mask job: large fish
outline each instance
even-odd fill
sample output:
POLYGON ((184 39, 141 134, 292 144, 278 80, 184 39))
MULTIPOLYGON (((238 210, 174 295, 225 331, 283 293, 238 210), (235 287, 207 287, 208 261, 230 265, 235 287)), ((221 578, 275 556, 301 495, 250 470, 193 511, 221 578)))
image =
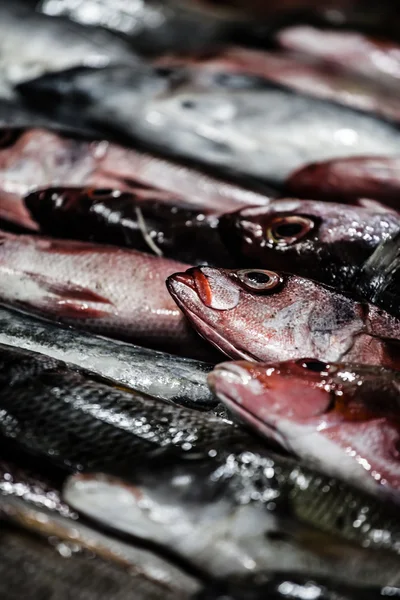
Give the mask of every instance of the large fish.
MULTIPOLYGON (((3 128, 0 132, 0 217, 31 229, 37 229, 37 224, 33 221, 22 200, 23 196, 36 189, 51 186, 87 186, 99 188, 110 188, 123 191, 133 191, 140 187, 148 187, 153 191, 166 202, 173 204, 180 202, 192 203, 206 210, 222 213, 243 206, 269 203, 268 196, 211 177, 195 169, 159 158, 155 156, 104 141, 88 141, 60 136, 53 132, 36 129, 25 131, 3 128)), ((145 189, 141 196, 145 198, 145 189)))
MULTIPOLYGON (((228 214, 220 218, 219 224, 225 243, 242 264, 252 264, 259 267, 281 270, 289 269, 293 273, 319 281, 342 291, 359 293, 360 278, 362 278, 362 298, 375 303, 400 318, 399 303, 381 290, 377 295, 373 278, 365 270, 364 264, 379 246, 383 248, 400 229, 400 215, 374 203, 367 203, 363 206, 350 206, 343 204, 303 200, 286 199, 272 202, 268 207, 251 208, 228 214)), ((380 264, 378 271, 383 278, 387 277, 389 271, 380 264)), ((400 285, 395 295, 400 299, 400 285)), ((393 258, 388 265, 393 266, 393 258)))
POLYGON ((383 496, 388 495, 399 500, 400 490, 400 462, 398 452, 400 433, 400 411, 398 405, 400 385, 400 376, 398 372, 364 365, 325 363, 311 359, 302 359, 279 364, 256 364, 247 362, 227 363, 218 366, 209 377, 209 381, 220 399, 254 429, 283 446, 289 451, 314 463, 326 473, 338 476, 367 491, 383 496))
POLYGON ((42 232, 59 238, 63 237, 71 239, 86 240, 132 248, 160 256, 164 256, 192 264, 216 264, 230 267, 233 263, 227 251, 222 243, 217 229, 218 217, 213 214, 208 214, 203 208, 177 201, 172 205, 169 198, 164 203, 162 191, 155 189, 138 187, 135 191, 121 192, 110 189, 72 188, 47 188, 29 194, 24 200, 33 218, 39 225, 42 232))
POLYGON ((400 364, 400 321, 375 306, 360 302, 338 293, 334 289, 296 275, 259 269, 226 270, 207 267, 199 267, 169 277, 167 284, 171 294, 200 334, 230 357, 266 361, 295 359, 307 355, 324 361, 361 362, 398 368, 400 364))
POLYGON ((305 468, 297 461, 269 453, 262 455, 248 450, 238 454, 231 454, 220 460, 182 460, 160 455, 133 467, 128 481, 99 474, 81 474, 68 479, 63 491, 63 498, 79 513, 124 534, 163 546, 196 565, 204 571, 219 578, 242 576, 266 570, 279 571, 283 576, 288 572, 337 576, 338 572, 342 581, 394 584, 398 579, 398 557, 385 553, 385 560, 381 554, 385 549, 398 552, 398 527, 397 508, 385 504, 335 480, 305 468), (364 516, 363 527, 356 526, 355 521, 364 516), (356 543, 365 546, 358 549, 356 543))
POLYGON ((100 28, 89 29, 81 25, 72 23, 60 18, 54 19, 38 13, 21 0, 0 3, 0 88, 3 96, 7 95, 12 96, 12 85, 44 73, 81 65, 102 66, 113 63, 135 64, 138 60, 127 42, 100 28))
POLYGON ((0 255, 0 300, 4 303, 61 322, 103 335, 181 354, 198 357, 210 356, 209 350, 193 332, 180 311, 170 297, 165 287, 165 279, 173 273, 187 267, 182 263, 131 250, 82 242, 10 234, 2 232, 1 236, 0 255))
POLYGON ((400 156, 388 157, 383 156, 367 157, 359 157, 312 163, 292 173, 285 185, 286 192, 300 198, 312 198, 340 202, 355 203, 359 198, 375 199, 399 211, 400 207, 399 197, 400 189, 400 156))
POLYGON ((206 383, 207 373, 213 368, 210 364, 168 354, 90 334, 70 327, 66 327, 1 307, 0 312, 0 344, 36 352, 67 363, 96 375, 110 380, 119 385, 169 402, 200 409, 212 409, 216 402, 206 383))
POLYGON ((199 162, 224 172, 278 184, 283 182, 291 172, 313 161, 361 155, 375 155, 392 156, 400 153, 400 135, 394 125, 341 105, 298 94, 257 77, 223 72, 212 74, 194 69, 141 65, 136 68, 126 67, 95 69, 73 69, 57 74, 51 74, 19 86, 19 90, 25 98, 53 114, 60 114, 73 119, 76 113, 87 117, 88 124, 113 130, 163 152, 199 162))

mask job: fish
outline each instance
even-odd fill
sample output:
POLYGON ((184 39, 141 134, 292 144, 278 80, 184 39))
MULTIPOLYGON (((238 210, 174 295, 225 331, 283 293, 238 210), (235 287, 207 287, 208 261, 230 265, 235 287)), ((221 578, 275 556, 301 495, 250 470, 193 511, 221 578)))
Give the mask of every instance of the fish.
MULTIPOLYGON (((391 89, 369 77, 348 72, 345 68, 327 69, 326 63, 313 57, 276 51, 257 50, 232 46, 220 50, 212 54, 199 55, 190 60, 190 65, 196 68, 213 72, 243 73, 245 75, 254 75, 287 87, 295 91, 315 97, 333 101, 355 109, 376 114, 383 118, 400 121, 400 105, 397 93, 397 85, 391 89)), ((157 64, 174 65, 188 65, 188 57, 168 57, 157 60, 157 64)))
POLYGON ((255 76, 222 72, 212 76, 195 69, 141 65, 135 68, 122 66, 99 69, 80 68, 43 76, 18 86, 18 91, 27 102, 33 102, 51 114, 61 114, 71 119, 77 111, 83 119, 86 115, 88 125, 125 135, 133 143, 141 142, 148 148, 213 168, 217 172, 278 186, 283 183, 292 172, 313 161, 362 155, 374 155, 393 156, 400 153, 400 138, 396 125, 338 104, 296 93, 255 76))
POLYGON ((0 434, 3 440, 2 445, 7 442, 46 463, 68 470, 87 469, 102 469, 107 472, 118 473, 130 469, 147 453, 166 448, 175 448, 178 453, 196 452, 200 455, 236 447, 240 444, 252 445, 251 438, 235 426, 230 420, 221 418, 210 412, 204 412, 174 405, 136 391, 127 389, 79 371, 60 361, 24 350, 2 346, 0 350, 0 434))
POLYGON ((345 203, 355 203, 361 198, 374 199, 400 212, 399 196, 400 188, 400 155, 389 158, 383 156, 367 157, 358 157, 328 161, 316 162, 296 171, 290 175, 284 186, 287 194, 302 198, 310 198, 345 203))
POLYGON ((396 41, 383 38, 371 37, 360 31, 329 29, 321 29, 308 25, 286 27, 276 33, 276 39, 279 45, 287 50, 303 53, 317 58, 332 66, 343 67, 350 72, 363 75, 383 84, 392 89, 398 87, 400 79, 400 46, 396 41))
POLYGON ((280 361, 312 356, 319 360, 334 362, 358 362, 399 368, 399 357, 400 321, 373 305, 361 302, 320 283, 292 274, 261 269, 249 269, 227 270, 208 267, 196 267, 170 276, 167 281, 169 292, 190 321, 200 334, 231 358, 261 361, 280 361))
POLYGON ((0 247, 0 301, 4 304, 89 331, 118 339, 197 358, 212 358, 213 354, 202 340, 198 339, 165 288, 165 281, 167 276, 188 266, 182 263, 132 250, 85 242, 62 240, 26 235, 17 235, 2 232, 0 247))
POLYGON ((111 381, 122 387, 132 389, 164 401, 201 410, 212 410, 217 402, 207 385, 206 376, 213 368, 213 364, 168 354, 94 335, 70 327, 66 327, 1 306, 0 311, 0 344, 14 348, 31 351, 69 364, 81 370, 111 381))
POLYGON ((336 476, 378 497, 389 497, 398 503, 400 488, 400 464, 397 447, 399 442, 400 425, 398 402, 400 383, 399 372, 369 365, 328 363, 308 358, 290 362, 258 364, 247 362, 219 364, 209 377, 209 382, 221 401, 253 428, 297 456, 301 457, 329 475, 336 476))
MULTIPOLYGON (((265 189, 261 193, 216 179, 196 169, 175 163, 138 150, 117 145, 102 139, 89 140, 59 135, 54 131, 34 128, 26 130, 17 127, 0 129, 0 217, 31 230, 38 230, 38 225, 31 217, 23 201, 24 196, 39 188, 54 186, 82 186, 133 192, 148 187, 154 190, 156 181, 158 188, 157 196, 173 205, 180 202, 201 206, 204 210, 221 213, 248 205, 266 204, 270 201, 265 189)), ((145 189, 141 195, 145 198, 145 189)))
POLYGON ((114 63, 135 64, 140 60, 128 43, 112 33, 100 28, 88 28, 61 18, 53 18, 39 13, 20 0, 13 0, 12 5, 8 2, 0 2, 0 36, 1 40, 0 67, 0 90, 3 97, 13 98, 13 85, 51 71, 58 71, 69 67, 81 65, 102 66, 114 63))
POLYGON ((397 507, 376 500, 351 487, 305 468, 298 461, 268 452, 263 453, 251 451, 247 448, 243 452, 229 453, 216 461, 211 457, 200 460, 161 455, 144 460, 123 479, 99 473, 82 473, 69 476, 63 488, 62 498, 79 514, 88 517, 98 526, 110 526, 128 541, 130 537, 168 548, 188 562, 193 562, 210 577, 228 581, 262 572, 296 573, 317 576, 341 576, 341 582, 395 585, 398 580, 398 526, 397 507), (354 527, 354 519, 365 514, 365 528, 354 527))
MULTIPOLYGON (((283 270, 289 266, 291 272, 332 286, 341 291, 357 294, 366 301, 373 302, 400 319, 400 314, 396 297, 400 297, 400 287, 392 300, 381 290, 378 294, 372 276, 364 272, 366 261, 370 259, 379 246, 388 245, 394 235, 400 232, 400 214, 375 204, 350 206, 344 204, 305 200, 284 199, 275 201, 265 208, 249 208, 222 216, 219 220, 220 232, 227 246, 243 266, 250 264, 262 268, 283 270), (360 277, 364 282, 360 292, 360 277)), ((377 270, 383 279, 388 275, 381 265, 377 270)))

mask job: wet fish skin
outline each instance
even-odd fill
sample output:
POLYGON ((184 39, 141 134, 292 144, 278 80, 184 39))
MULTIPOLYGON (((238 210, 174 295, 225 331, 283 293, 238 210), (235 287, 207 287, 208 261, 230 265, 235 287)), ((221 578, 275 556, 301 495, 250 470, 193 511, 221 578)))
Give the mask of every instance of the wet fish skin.
POLYGON ((377 200, 398 211, 400 206, 398 199, 400 188, 400 157, 392 157, 376 156, 374 157, 358 157, 313 163, 291 174, 285 185, 286 192, 300 198, 311 198, 339 202, 355 203, 359 198, 369 198, 377 200))
MULTIPOLYGON (((196 169, 172 162, 141 151, 116 145, 104 140, 90 141, 57 135, 56 133, 41 129, 19 130, 5 128, 0 131, 0 217, 34 230, 38 227, 30 216, 23 202, 23 197, 35 189, 57 185, 108 188, 131 192, 142 186, 154 188, 154 181, 161 187, 158 193, 163 195, 163 199, 173 204, 177 199, 201 207, 205 210, 220 213, 244 206, 269 203, 269 197, 207 175, 196 169)), ((48 114, 44 120, 50 120, 48 114)))
POLYGON ((183 261, 192 264, 204 264, 217 263, 229 266, 233 263, 221 242, 217 229, 218 221, 217 216, 208 214, 203 208, 183 203, 179 198, 172 204, 169 195, 165 203, 162 192, 154 188, 138 188, 130 193, 111 189, 81 188, 61 188, 45 188, 27 195, 24 201, 33 218, 40 226, 41 231, 55 237, 92 241, 136 249, 142 251, 183 261))
POLYGON ((398 580, 398 526, 397 509, 323 475, 309 470, 297 461, 266 451, 246 451, 224 455, 215 460, 177 460, 176 456, 158 456, 135 467, 125 481, 95 473, 71 476, 64 487, 63 497, 78 513, 88 516, 99 524, 111 526, 116 530, 169 548, 185 559, 193 561, 208 574, 220 578, 242 577, 266 570, 320 576, 336 576, 339 571, 343 582, 395 584, 398 580), (355 527, 353 522, 364 514, 365 528, 355 527), (387 555, 383 562, 382 551, 387 555))
POLYGON ((29 236, 18 236, 2 232, 1 236, 0 257, 0 300, 7 305, 14 306, 50 319, 72 325, 93 332, 159 349, 199 358, 213 357, 207 346, 195 335, 166 290, 165 283, 167 276, 185 266, 181 263, 131 250, 82 242, 29 236))
POLYGON ((399 368, 399 355, 400 321, 374 306, 363 303, 337 292, 332 288, 295 275, 258 269, 227 270, 208 267, 198 267, 168 277, 167 285, 171 295, 200 334, 231 358, 238 359, 266 361, 279 361, 300 358, 305 355, 329 362, 357 362, 382 365, 391 368, 399 368))
POLYGON ((183 454, 190 450, 205 454, 246 443, 251 445, 251 439, 231 423, 212 414, 173 405, 135 391, 128 391, 91 377, 51 358, 5 346, 0 349, 0 404, 3 416, 0 422, 0 432, 4 438, 23 450, 50 463, 74 470, 81 468, 91 469, 95 468, 113 472, 122 472, 127 468, 131 469, 144 454, 163 448, 173 447, 183 454))
MULTIPOLYGON (((274 201, 266 208, 249 208, 222 216, 219 221, 219 230, 227 246, 233 255, 237 256, 243 266, 250 264, 262 268, 283 270, 290 265, 291 272, 332 286, 341 291, 346 291, 358 294, 359 290, 357 284, 363 266, 380 244, 386 243, 400 228, 400 214, 373 203, 355 206, 306 200, 285 199, 274 201)), ((382 308, 399 318, 400 314, 396 302, 390 303, 386 297, 373 295, 373 286, 371 280, 366 280, 361 298, 376 303, 382 308)))
POLYGON ((65 327, 2 307, 0 307, 0 344, 31 351, 62 361, 100 377, 108 379, 121 386, 132 389, 165 401, 202 410, 209 410, 215 407, 216 402, 207 385, 206 378, 207 374, 212 368, 211 364, 168 354, 90 334, 70 327, 65 327))
POLYGON ((133 140, 138 140, 157 150, 210 166, 220 171, 269 182, 276 185, 281 183, 295 170, 316 160, 362 155, 377 155, 392 156, 400 153, 400 143, 396 126, 340 105, 292 92, 257 77, 225 73, 204 79, 196 69, 167 68, 140 66, 134 69, 122 66, 117 68, 69 70, 55 75, 47 75, 19 86, 19 91, 26 99, 34 102, 50 111, 73 114, 77 110, 86 115, 88 124, 123 132, 133 140))
POLYGON ((400 464, 397 454, 397 447, 400 435, 400 424, 398 404, 400 381, 399 372, 363 365, 325 363, 311 359, 278 363, 256 364, 248 362, 226 363, 218 366, 209 377, 209 382, 219 398, 251 427, 296 455, 310 461, 326 473, 338 477, 379 496, 388 496, 398 501, 400 488, 400 464))

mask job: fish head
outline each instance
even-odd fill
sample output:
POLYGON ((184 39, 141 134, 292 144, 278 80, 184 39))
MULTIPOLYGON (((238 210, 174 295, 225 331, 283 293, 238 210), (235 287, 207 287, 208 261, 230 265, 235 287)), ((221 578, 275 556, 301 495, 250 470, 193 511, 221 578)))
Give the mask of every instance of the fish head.
POLYGON ((331 282, 342 271, 348 271, 352 265, 362 264, 368 257, 375 245, 384 240, 388 233, 398 226, 398 217, 390 210, 383 212, 380 206, 354 206, 317 201, 290 199, 272 201, 268 206, 245 208, 222 216, 219 221, 219 232, 229 251, 241 261, 251 258, 252 264, 285 271, 289 263, 292 271, 322 281, 331 282))
POLYGON ((170 276, 166 283, 172 296, 199 333, 223 352, 232 358, 264 360, 288 360, 307 355, 314 356, 318 359, 333 360, 347 352, 353 345, 353 337, 363 329, 362 307, 355 301, 340 295, 333 290, 310 280, 289 274, 262 269, 249 269, 229 270, 203 266, 170 276))

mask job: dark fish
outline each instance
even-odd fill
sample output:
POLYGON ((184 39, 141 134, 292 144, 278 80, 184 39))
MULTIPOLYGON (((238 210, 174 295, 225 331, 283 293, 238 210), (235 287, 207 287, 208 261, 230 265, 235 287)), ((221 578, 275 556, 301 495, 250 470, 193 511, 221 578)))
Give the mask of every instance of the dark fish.
MULTIPOLYGON (((367 301, 372 302, 399 318, 400 285, 390 296, 375 284, 372 274, 366 272, 364 264, 378 248, 383 252, 383 246, 387 246, 393 235, 400 231, 400 215, 374 203, 358 206, 303 200, 277 200, 264 208, 251 208, 228 214, 220 218, 219 225, 225 242, 233 254, 239 258, 241 264, 252 264, 259 267, 281 270, 288 269, 292 272, 332 286, 341 291, 353 292, 367 301), (360 278, 363 282, 360 288, 360 278)), ((388 271, 379 264, 374 270, 388 284, 388 271)), ((394 256, 388 266, 393 267, 394 256)))
POLYGON ((32 351, 66 362, 73 366, 110 380, 121 386, 135 390, 169 402, 200 409, 212 409, 216 403, 213 395, 208 388, 206 380, 207 373, 212 369, 212 365, 191 359, 176 356, 89 334, 75 329, 53 324, 47 321, 1 307, 0 312, 0 344, 32 351))
POLYGON ((398 43, 389 39, 370 37, 360 32, 355 31, 328 29, 321 30, 310 26, 294 26, 281 30, 277 35, 277 39, 281 46, 287 49, 305 53, 322 60, 331 65, 342 67, 354 73, 361 74, 387 85, 392 91, 397 88, 400 82, 400 47, 398 43))
POLYGON ((76 112, 87 119, 88 124, 122 133, 155 149, 205 164, 224 172, 280 184, 295 170, 313 161, 362 155, 377 155, 392 156, 400 153, 400 136, 394 125, 341 105, 295 93, 258 77, 222 72, 211 76, 196 69, 159 67, 142 65, 135 68, 125 67, 97 69, 73 69, 53 75, 47 75, 19 86, 19 91, 25 98, 53 114, 64 114, 65 118, 73 118, 76 112))
POLYGON ((0 96, 12 96, 12 85, 42 74, 79 65, 102 66, 114 63, 134 64, 139 61, 128 44, 111 33, 100 28, 92 29, 61 19, 55 19, 39 13, 20 0, 13 0, 13 2, 0 2, 0 36, 1 42, 0 65, 0 96))
POLYGON ((168 548, 208 573, 219 578, 241 577, 262 571, 277 571, 282 575, 295 572, 307 575, 340 577, 342 582, 355 583, 395 584, 399 578, 398 572, 399 557, 385 550, 398 551, 399 535, 398 508, 381 502, 343 484, 305 468, 299 462, 267 452, 263 454, 246 451, 214 459, 180 461, 159 455, 151 461, 144 461, 132 468, 128 481, 97 474, 82 474, 70 477, 64 487, 63 498, 78 512, 116 531, 168 548), (364 527, 359 527, 355 521, 362 517, 364 527))
POLYGON ((165 288, 165 280, 171 274, 188 266, 178 262, 131 250, 82 242, 9 234, 2 232, 1 236, 0 255, 0 300, 4 303, 61 322, 103 335, 185 355, 212 359, 209 349, 194 333, 165 288))
POLYGON ((48 188, 29 194, 24 201, 33 218, 39 225, 42 232, 57 237, 92 241, 133 248, 161 256, 165 256, 193 264, 216 264, 230 266, 232 262, 221 240, 217 229, 218 216, 207 214, 203 208, 183 203, 172 204, 163 200, 163 193, 156 189, 140 188, 131 192, 120 192, 112 189, 68 188, 48 188))
POLYGON ((390 496, 399 501, 400 483, 400 463, 398 449, 400 438, 400 411, 398 403, 400 387, 400 372, 362 365, 324 363, 310 358, 278 364, 257 364, 248 362, 224 363, 218 366, 209 377, 209 381, 220 399, 254 429, 298 456, 309 460, 325 473, 337 476, 371 493, 390 496))
POLYGON ((284 187, 288 193, 301 198, 313 198, 332 201, 353 203, 362 198, 375 199, 399 211, 400 207, 399 197, 400 189, 400 156, 388 158, 383 156, 367 157, 360 157, 335 160, 311 164, 291 174, 284 187))
POLYGON ((202 454, 231 447, 238 443, 251 445, 251 439, 228 421, 220 419, 212 414, 175 406, 137 392, 127 390, 90 377, 69 367, 60 361, 33 353, 4 346, 0 348, 0 434, 24 450, 47 461, 68 468, 93 468, 118 471, 133 467, 145 453, 163 448, 175 448, 182 453, 192 450, 202 454))
POLYGON ((171 294, 196 329, 209 341, 232 358, 266 361, 279 361, 311 356, 317 359, 332 362, 356 362, 400 368, 400 321, 375 306, 360 302, 337 292, 332 288, 295 275, 258 269, 226 270, 207 267, 199 267, 169 277, 167 284, 171 294))
POLYGON ((38 188, 54 186, 81 186, 101 188, 110 188, 122 191, 136 191, 142 187, 142 197, 146 198, 146 188, 150 188, 150 199, 156 182, 158 187, 157 196, 173 205, 179 201, 200 206, 205 210, 222 213, 243 206, 269 203, 269 197, 208 176, 197 170, 135 150, 126 148, 104 141, 91 141, 62 137, 49 131, 34 129, 27 131, 4 129, 0 131, 0 217, 32 229, 37 229, 37 225, 30 216, 22 200, 23 196, 38 188))

